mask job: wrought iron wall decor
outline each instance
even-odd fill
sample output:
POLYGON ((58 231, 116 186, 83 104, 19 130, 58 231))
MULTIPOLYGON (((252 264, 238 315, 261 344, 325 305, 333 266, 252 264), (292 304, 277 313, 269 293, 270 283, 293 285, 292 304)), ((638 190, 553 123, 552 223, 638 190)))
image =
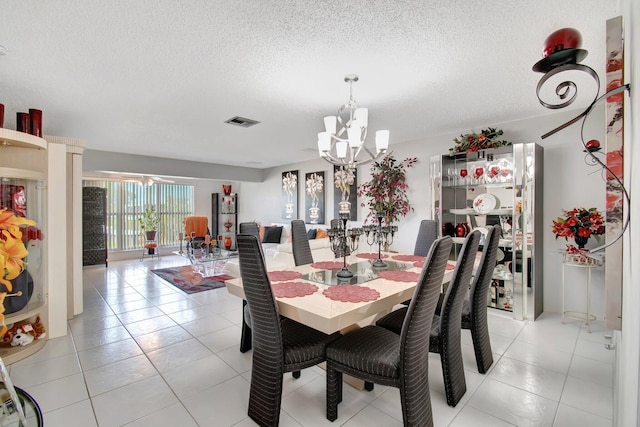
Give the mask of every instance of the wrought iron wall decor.
MULTIPOLYGON (((586 57, 588 52, 581 48, 581 36, 577 30, 570 28, 565 28, 555 32, 547 38, 543 51, 543 59, 539 61, 532 67, 532 71, 544 73, 536 88, 536 94, 540 103, 546 108, 553 109, 565 108, 574 102, 578 93, 578 86, 574 81, 566 80, 558 84, 555 89, 555 94, 559 100, 558 104, 544 101, 539 92, 552 77, 568 71, 576 71, 586 73, 593 78, 596 85, 596 94, 594 99, 584 111, 572 119, 541 136, 545 139, 581 120, 580 140, 586 154, 585 161, 589 164, 602 167, 608 187, 613 185, 621 191, 626 204, 625 217, 621 230, 614 239, 609 239, 605 244, 591 250, 592 253, 601 251, 612 245, 622 237, 629 224, 629 204, 630 198, 621 178, 621 171, 607 164, 606 155, 604 161, 599 157, 600 143, 591 139, 585 143, 584 128, 586 120, 596 105, 605 99, 609 103, 613 99, 619 102, 620 115, 617 119, 622 121, 623 96, 624 92, 630 92, 630 84, 622 84, 622 72, 620 78, 607 84, 607 93, 600 96, 600 79, 596 71, 588 66, 579 63, 586 57)), ((616 52, 608 52, 607 72, 612 68, 622 71, 622 47, 616 52)), ((607 123, 610 128, 613 123, 607 123)))

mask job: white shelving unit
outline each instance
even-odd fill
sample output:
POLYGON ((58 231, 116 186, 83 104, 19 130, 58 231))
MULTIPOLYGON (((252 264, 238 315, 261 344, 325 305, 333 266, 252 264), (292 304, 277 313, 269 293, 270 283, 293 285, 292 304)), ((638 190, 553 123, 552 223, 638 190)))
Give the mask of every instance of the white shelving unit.
POLYGON ((455 244, 452 257, 457 257, 460 246, 464 241, 466 233, 456 233, 456 229, 463 230, 457 224, 468 224, 468 229, 481 228, 496 224, 501 225, 503 232, 499 244, 499 260, 512 274, 512 279, 507 279, 502 275, 494 277, 498 287, 504 288, 504 300, 497 295, 494 301, 489 301, 489 306, 512 312, 515 319, 534 319, 543 311, 542 260, 542 200, 543 148, 535 143, 526 143, 465 153, 435 156, 431 159, 432 211, 433 217, 439 221, 441 233, 452 235, 455 244), (513 301, 506 302, 506 295, 513 297, 513 301))

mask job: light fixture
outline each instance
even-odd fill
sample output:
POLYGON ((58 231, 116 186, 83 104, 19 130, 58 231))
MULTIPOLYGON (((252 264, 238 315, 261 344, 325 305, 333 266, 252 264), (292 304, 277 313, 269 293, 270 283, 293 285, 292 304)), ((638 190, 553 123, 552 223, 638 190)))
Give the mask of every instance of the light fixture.
POLYGON ((377 130, 375 140, 376 150, 375 154, 365 146, 368 126, 368 109, 359 107, 353 97, 352 91, 353 83, 358 81, 359 77, 353 73, 345 76, 344 81, 350 84, 350 99, 338 109, 338 116, 328 116, 324 118, 325 132, 318 133, 318 148, 320 156, 330 163, 340 166, 352 168, 376 160, 386 153, 388 148, 389 130, 377 130), (369 155, 363 160, 358 158, 363 150, 369 155))

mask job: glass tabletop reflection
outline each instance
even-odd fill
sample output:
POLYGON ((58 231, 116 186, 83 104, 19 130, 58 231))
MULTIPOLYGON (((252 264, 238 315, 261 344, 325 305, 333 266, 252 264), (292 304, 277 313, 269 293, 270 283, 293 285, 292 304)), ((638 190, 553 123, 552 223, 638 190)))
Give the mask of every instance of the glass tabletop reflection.
POLYGON ((365 283, 379 278, 378 273, 382 271, 395 270, 406 270, 410 269, 414 266, 411 264, 387 260, 384 260, 387 265, 385 268, 372 267, 372 260, 365 260, 349 265, 348 268, 354 275, 349 278, 342 278, 337 276, 339 269, 335 270, 317 270, 303 275, 301 279, 329 286, 342 285, 356 285, 365 283))

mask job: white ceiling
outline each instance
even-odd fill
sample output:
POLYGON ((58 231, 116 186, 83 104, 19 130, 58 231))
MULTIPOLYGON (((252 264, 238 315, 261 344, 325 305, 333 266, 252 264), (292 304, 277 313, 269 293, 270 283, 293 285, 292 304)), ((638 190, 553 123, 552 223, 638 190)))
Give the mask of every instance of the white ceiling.
POLYGON ((544 39, 558 28, 574 27, 583 34, 583 48, 590 52, 584 63, 604 75, 605 20, 620 14, 618 0, 506 0, 390 1, 386 0, 312 1, 87 0, 83 1, 0 0, 0 44, 7 47, 7 54, 0 57, 0 102, 5 104, 5 127, 15 128, 15 112, 35 108, 43 110, 44 133, 84 139, 90 149, 262 168, 317 158, 316 133, 323 130, 322 116, 334 114, 349 97, 348 85, 342 81, 345 74, 358 73, 361 80, 354 85, 354 98, 369 109, 371 130, 390 129, 391 145, 435 135, 452 135, 513 120, 553 113, 540 105, 534 92, 541 75, 530 70, 540 58, 544 39), (223 123, 236 114, 262 122, 248 130, 223 123))

